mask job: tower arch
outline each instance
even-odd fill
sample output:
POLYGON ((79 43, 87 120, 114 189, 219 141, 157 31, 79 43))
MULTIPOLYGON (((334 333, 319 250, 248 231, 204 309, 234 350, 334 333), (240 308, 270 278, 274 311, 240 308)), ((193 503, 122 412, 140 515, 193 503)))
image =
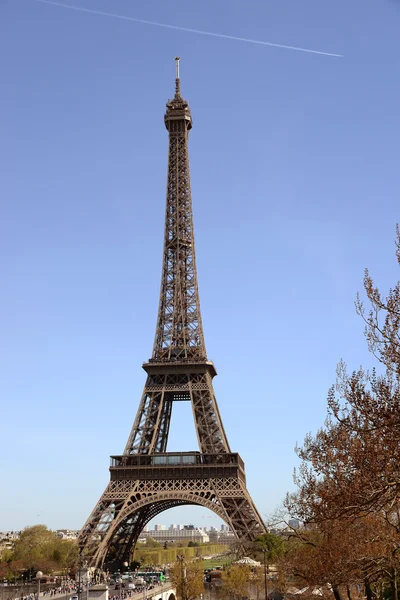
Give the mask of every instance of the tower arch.
MULTIPOLYGON (((156 499, 151 495, 137 499, 133 494, 113 520, 109 522, 109 527, 104 532, 100 544, 96 544, 97 548, 95 554, 92 559, 99 568, 114 562, 120 564, 129 561, 130 554, 144 528, 153 519, 159 514, 176 507, 187 505, 201 506, 213 512, 222 520, 226 522, 227 515, 217 498, 211 494, 199 493, 192 491, 187 491, 179 493, 166 491, 158 494, 156 499), (129 536, 129 544, 125 543, 129 536)), ((231 522, 226 524, 231 526, 231 522)))

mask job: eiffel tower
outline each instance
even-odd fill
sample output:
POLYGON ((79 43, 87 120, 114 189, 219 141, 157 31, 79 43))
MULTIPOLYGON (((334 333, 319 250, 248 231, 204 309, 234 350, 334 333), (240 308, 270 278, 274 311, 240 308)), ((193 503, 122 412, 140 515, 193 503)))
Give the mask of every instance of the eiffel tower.
POLYGON ((139 535, 148 522, 160 513, 170 508, 183 505, 200 505, 211 510, 230 526, 238 542, 246 542, 265 532, 265 526, 246 488, 244 463, 238 453, 231 452, 216 401, 212 381, 216 373, 214 365, 207 357, 201 318, 196 268, 188 148, 188 134, 192 127, 192 119, 188 103, 182 98, 180 89, 179 58, 176 58, 176 85, 174 98, 168 102, 164 119, 169 135, 169 153, 162 278, 155 338, 152 357, 143 365, 147 378, 137 414, 123 454, 111 457, 110 482, 82 529, 78 539, 81 555, 91 567, 115 569, 128 562, 139 535), (167 453, 167 444, 173 401, 191 401, 200 452, 167 453))

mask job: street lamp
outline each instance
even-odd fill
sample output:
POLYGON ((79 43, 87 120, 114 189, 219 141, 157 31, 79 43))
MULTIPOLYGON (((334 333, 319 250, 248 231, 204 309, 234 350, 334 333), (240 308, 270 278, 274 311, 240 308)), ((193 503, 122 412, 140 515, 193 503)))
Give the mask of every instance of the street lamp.
POLYGON ((262 549, 263 554, 264 562, 263 560, 264 566, 264 575, 265 595, 265 600, 268 600, 268 592, 267 579, 268 567, 266 561, 266 555, 268 551, 267 547, 262 549))
POLYGON ((86 577, 86 600, 89 600, 89 590, 90 576, 89 571, 87 568, 86 577))
POLYGON ((180 563, 181 577, 181 586, 180 584, 181 590, 181 600, 185 600, 184 595, 184 580, 186 576, 184 565, 183 560, 184 562, 184 556, 182 555, 178 555, 177 558, 178 559, 180 563))
POLYGON ((86 560, 85 560, 80 556, 78 560, 78 600, 82 600, 83 586, 84 582, 84 578, 82 578, 83 570, 85 569, 87 574, 88 564, 86 560))
POLYGON ((37 600, 39 600, 40 594, 40 581, 43 576, 43 573, 40 571, 38 571, 35 576, 37 581, 37 600))

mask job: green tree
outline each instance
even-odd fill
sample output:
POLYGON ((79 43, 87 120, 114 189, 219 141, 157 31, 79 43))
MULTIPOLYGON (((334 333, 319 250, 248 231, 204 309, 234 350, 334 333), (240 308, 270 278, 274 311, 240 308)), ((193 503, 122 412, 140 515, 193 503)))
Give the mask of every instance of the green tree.
POLYGON ((52 557, 58 568, 62 569, 65 575, 69 570, 76 562, 78 558, 79 552, 78 545, 74 541, 70 540, 61 540, 57 539, 55 543, 52 557))
POLYGON ((254 558, 262 563, 263 567, 263 575, 258 571, 256 578, 256 583, 259 588, 262 586, 264 590, 265 598, 268 594, 268 590, 269 568, 271 564, 274 564, 281 558, 285 551, 285 545, 282 537, 268 532, 259 536, 253 541, 251 554, 254 558))
POLYGON ((45 525, 38 525, 25 528, 21 533, 19 538, 15 543, 13 554, 13 560, 21 561, 27 571, 29 576, 32 576, 37 570, 41 570, 46 573, 54 569, 56 562, 53 557, 56 545, 58 540, 56 534, 48 529, 45 525))
POLYGON ((146 547, 149 548, 160 548, 161 546, 161 544, 157 542, 154 538, 150 537, 147 537, 146 540, 146 547))
POLYGON ((267 565, 272 564, 283 555, 285 548, 283 537, 270 533, 265 533, 256 538, 253 543, 253 553, 255 558, 261 562, 265 559, 267 565))
POLYGON ((2 555, 0 562, 1 568, 1 572, 8 572, 10 577, 24 571, 28 578, 32 577, 39 569, 45 573, 49 573, 56 570, 66 573, 76 561, 78 554, 78 548, 75 542, 68 540, 59 539, 56 534, 43 525, 37 525, 24 529, 21 533, 20 537, 16 541, 13 549, 2 555))

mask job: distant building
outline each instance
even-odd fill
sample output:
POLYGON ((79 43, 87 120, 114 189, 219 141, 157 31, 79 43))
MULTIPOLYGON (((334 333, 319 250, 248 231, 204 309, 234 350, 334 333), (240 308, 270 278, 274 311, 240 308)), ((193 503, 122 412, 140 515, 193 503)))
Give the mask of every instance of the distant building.
POLYGON ((17 531, 8 531, 6 532, 0 532, 0 550, 12 550, 14 546, 15 541, 19 538, 21 532, 17 531))
POLYGON ((220 532, 218 538, 218 543, 228 544, 232 544, 236 539, 234 533, 231 531, 223 531, 225 532, 220 532))
POLYGON ((220 536, 219 532, 214 528, 211 528, 208 533, 209 541, 212 543, 218 543, 220 536))
POLYGON ((289 527, 293 528, 294 529, 298 529, 300 527, 300 523, 299 519, 292 518, 294 519, 289 519, 288 523, 289 527))
POLYGON ((172 541, 190 541, 202 543, 208 543, 210 540, 208 535, 203 531, 193 526, 181 526, 181 529, 179 525, 173 529, 164 527, 164 529, 155 528, 154 530, 144 531, 141 533, 140 538, 146 538, 150 537, 159 542, 172 541))
POLYGON ((57 536, 61 539, 73 540, 77 539, 79 533, 80 532, 75 530, 61 529, 63 530, 58 530, 55 532, 57 536))
POLYGON ((16 540, 20 537, 20 531, 7 531, 5 532, 0 532, 0 539, 9 541, 16 540))

